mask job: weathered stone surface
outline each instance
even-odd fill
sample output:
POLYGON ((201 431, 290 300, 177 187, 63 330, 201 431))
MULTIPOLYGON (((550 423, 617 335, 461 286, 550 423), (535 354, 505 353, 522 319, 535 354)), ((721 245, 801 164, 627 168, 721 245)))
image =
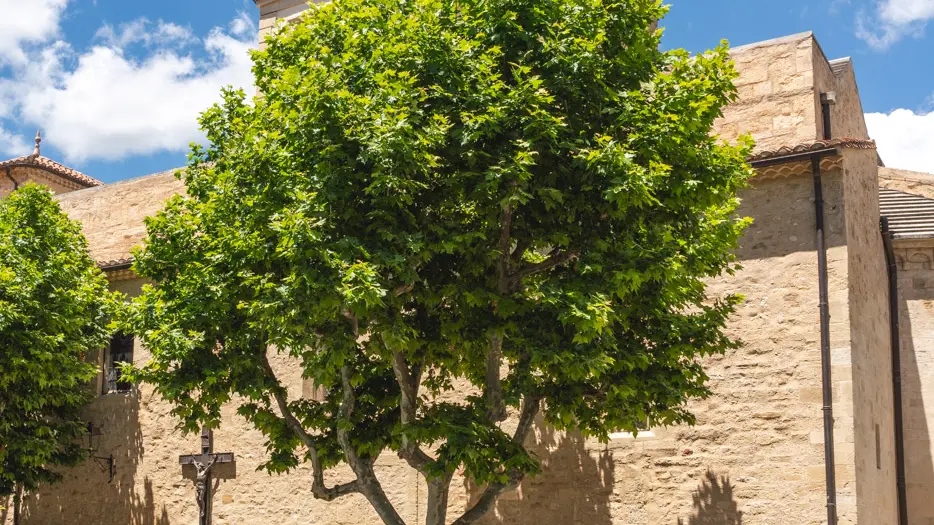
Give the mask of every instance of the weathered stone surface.
POLYGON ((185 185, 174 176, 175 170, 74 192, 59 196, 60 207, 73 219, 81 222, 90 247, 92 256, 100 262, 130 258, 132 248, 142 242, 145 232, 144 218, 154 214, 162 208, 168 198, 182 191, 185 185))
MULTIPOLYGON (((905 432, 906 475, 910 521, 911 525, 934 523, 934 502, 930 497, 934 488, 934 444, 931 428, 934 417, 934 357, 934 274, 931 269, 934 258, 934 239, 907 239, 895 241, 895 254, 898 262, 899 288, 900 337, 902 402, 905 432)), ((930 196, 934 191, 934 176, 886 169, 889 181, 907 185, 904 191, 930 196)))

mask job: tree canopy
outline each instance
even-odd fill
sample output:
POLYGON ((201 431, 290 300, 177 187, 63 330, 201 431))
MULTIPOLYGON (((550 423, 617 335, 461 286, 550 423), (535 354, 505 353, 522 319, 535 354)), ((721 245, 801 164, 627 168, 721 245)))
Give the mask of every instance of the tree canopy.
POLYGON ((448 488, 456 471, 487 488, 455 524, 473 523, 489 510, 500 493, 541 468, 524 443, 535 420, 605 440, 611 432, 693 422, 687 401, 709 395, 700 358, 736 347, 723 328, 738 298, 708 296, 705 280, 736 269, 732 251, 746 223, 733 215, 747 177, 749 142, 727 146, 710 133, 714 121, 735 95, 734 72, 725 44, 701 56, 659 49, 660 30, 652 29, 667 9, 655 0, 342 0, 313 7, 253 55, 260 98, 231 90, 200 119, 211 145, 194 146, 183 178, 188 189, 148 223, 147 244, 136 253, 135 272, 154 281, 135 302, 129 328, 142 337, 153 357, 133 378, 153 383, 187 430, 219 423, 221 406, 229 402, 268 437, 266 469, 277 474, 309 461, 314 468, 312 494, 327 501, 353 492, 364 495, 387 525, 404 523, 379 484, 372 465, 381 451, 392 450, 423 474, 429 485, 427 524, 445 524, 448 488), (269 352, 286 353, 327 392, 323 401, 292 398, 268 361, 269 352), (332 487, 324 471, 343 462, 351 467, 357 479, 332 487))
POLYGON ((86 359, 87 354, 105 348, 109 338, 108 326, 114 303, 105 276, 91 258, 79 224, 69 220, 47 189, 33 184, 27 184, 0 201, 0 496, 7 496, 17 489, 34 490, 42 483, 58 481, 61 476, 60 467, 75 465, 87 456, 79 439, 86 431, 86 425, 80 418, 80 411, 90 399, 89 382, 97 375, 97 367, 86 359))

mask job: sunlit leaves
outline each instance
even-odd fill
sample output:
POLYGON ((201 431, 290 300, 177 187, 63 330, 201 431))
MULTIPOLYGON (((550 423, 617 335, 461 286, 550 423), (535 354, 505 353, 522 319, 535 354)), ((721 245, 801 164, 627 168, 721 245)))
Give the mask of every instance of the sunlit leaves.
POLYGON ((67 218, 46 188, 28 184, 0 201, 0 497, 11 494, 16 484, 33 491, 38 484, 61 479, 61 467, 75 464, 86 457, 78 439, 87 431, 79 413, 92 394, 91 382, 98 372, 92 357, 106 346, 109 334, 108 325, 115 303, 103 274, 90 257, 80 226, 67 218))
POLYGON ((148 223, 147 245, 137 253, 136 271, 158 282, 135 303, 131 325, 147 342, 154 360, 137 374, 174 403, 185 428, 217 423, 222 403, 243 398, 239 412, 267 435, 270 472, 289 470, 308 457, 277 414, 272 398, 281 386, 269 380, 262 365, 265 349, 288 355, 327 392, 324 401, 293 401, 291 406, 330 466, 343 460, 336 431, 347 429, 359 454, 370 458, 409 439, 430 448, 437 459, 427 468, 437 476, 460 469, 481 484, 539 469, 533 457, 488 419, 482 397, 490 333, 504 333, 504 396, 513 410, 528 396, 540 397, 547 422, 600 438, 645 424, 691 423, 688 400, 709 395, 700 359, 737 346, 722 332, 737 299, 708 297, 704 280, 735 269, 732 251, 746 223, 735 217, 737 194, 751 173, 744 161, 752 144, 725 145, 711 134, 713 122, 735 95, 734 72, 725 45, 699 57, 659 50, 660 32, 646 29, 666 11, 656 0, 341 0, 315 6, 253 55, 260 98, 232 91, 201 117, 211 147, 194 147, 184 178, 189 192, 148 223), (415 423, 402 425, 392 354, 423 375, 415 423), (341 367, 349 367, 356 404, 352 417, 342 417, 341 367), (506 216, 508 249, 501 244, 506 216))

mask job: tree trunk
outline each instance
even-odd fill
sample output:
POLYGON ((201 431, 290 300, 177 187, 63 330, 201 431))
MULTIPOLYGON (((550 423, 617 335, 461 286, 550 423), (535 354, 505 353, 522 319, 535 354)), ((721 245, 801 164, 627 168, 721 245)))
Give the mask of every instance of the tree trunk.
POLYGON ((23 490, 21 485, 17 485, 15 489, 13 507, 13 525, 20 525, 20 510, 23 490))
MULTIPOLYGON (((350 418, 353 413, 355 404, 355 397, 351 380, 352 373, 349 365, 345 364, 341 367, 341 376, 343 391, 342 402, 338 413, 341 420, 337 426, 337 438, 344 453, 345 459, 356 475, 359 491, 366 498, 382 520, 385 525, 406 525, 403 520, 385 494, 375 474, 372 463, 359 456, 351 441, 348 430, 341 423, 352 425, 350 418)), ((354 319, 354 335, 358 336, 356 319, 354 319)))
POLYGON ((404 521, 398 513, 384 492, 373 471, 372 466, 362 464, 366 462, 362 460, 358 467, 354 469, 357 473, 358 481, 361 487, 360 492, 369 502, 385 525, 406 525, 404 521))
POLYGON ((426 503, 427 506, 426 525, 445 525, 448 503, 448 499, 452 475, 446 474, 444 477, 428 480, 428 497, 426 503))

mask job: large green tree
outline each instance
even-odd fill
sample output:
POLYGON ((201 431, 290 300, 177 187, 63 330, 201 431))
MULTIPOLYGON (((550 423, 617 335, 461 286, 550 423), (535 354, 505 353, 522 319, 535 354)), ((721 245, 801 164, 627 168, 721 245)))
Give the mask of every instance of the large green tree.
POLYGON ((133 268, 154 282, 135 303, 132 326, 152 351, 152 362, 133 374, 172 402, 185 430, 219 423, 221 405, 234 401, 243 415, 268 436, 266 469, 277 474, 309 461, 313 467, 311 494, 325 500, 362 493, 387 525, 404 522, 381 488, 373 466, 378 454, 391 449, 426 477, 429 489, 426 524, 445 524, 449 484, 456 470, 486 488, 454 524, 478 521, 503 492, 540 468, 525 441, 538 416, 552 426, 607 440, 610 432, 693 422, 686 403, 709 394, 700 359, 736 346, 722 331, 737 298, 707 296, 704 280, 735 269, 732 250, 746 222, 735 217, 738 190, 746 183, 748 145, 727 146, 711 135, 712 124, 735 95, 733 70, 725 45, 698 57, 658 49, 661 32, 650 28, 666 11, 657 0, 342 0, 313 8, 254 53, 256 83, 263 95, 252 100, 232 90, 200 119, 211 146, 195 148, 183 177, 188 190, 148 222, 148 239, 133 268), (267 358, 270 352, 285 353, 327 392, 324 401, 290 398, 267 358), (350 483, 329 486, 324 471, 344 462, 356 475, 350 483))
POLYGON ((106 346, 109 337, 108 326, 114 303, 105 277, 90 256, 79 224, 68 219, 48 189, 29 183, 0 201, 0 498, 36 489, 40 484, 57 481, 61 476, 61 468, 79 463, 86 455, 79 438, 86 432, 86 423, 81 420, 80 412, 90 398, 89 382, 97 375, 97 367, 85 357, 106 346))

